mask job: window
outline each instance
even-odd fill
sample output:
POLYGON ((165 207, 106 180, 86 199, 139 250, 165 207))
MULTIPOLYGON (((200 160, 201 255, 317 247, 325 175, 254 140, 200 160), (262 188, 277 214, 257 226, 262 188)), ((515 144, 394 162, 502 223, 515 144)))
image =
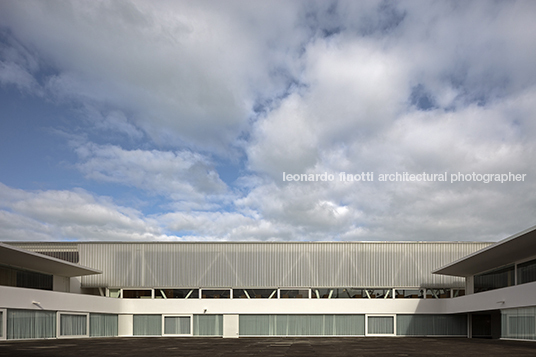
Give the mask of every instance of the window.
POLYGON ((395 328, 394 325, 395 318, 393 314, 388 316, 387 315, 383 316, 367 316, 367 335, 394 335, 395 328))
POLYGON ((536 259, 526 262, 517 265, 517 282, 518 284, 522 284, 531 282, 536 281, 536 259))
POLYGON ((160 336, 162 333, 162 315, 133 315, 133 336, 141 336, 145 335, 154 336, 160 336))
POLYGON ((364 315, 296 315, 279 314, 275 315, 239 315, 239 335, 242 336, 360 336, 364 335, 365 327, 365 320, 364 315))
POLYGON ((223 336, 223 315, 193 315, 193 335, 198 336, 223 336))
POLYGON ((444 315, 432 314, 428 315, 420 314, 414 314, 412 315, 397 315, 397 335, 402 336, 467 336, 467 320, 466 315, 444 315))
POLYGON ((122 297, 125 298, 148 299, 152 298, 152 290, 133 290, 123 289, 122 293, 122 297))
POLYGON ((235 299, 239 298, 248 299, 260 298, 269 299, 277 299, 277 289, 233 289, 233 298, 235 299))
POLYGON ((501 338, 521 339, 528 340, 536 340, 536 307, 525 307, 523 308, 518 308, 501 310, 501 317, 502 321, 501 326, 501 338))
POLYGON ((4 309, 0 309, 0 340, 6 339, 5 338, 5 332, 4 332, 6 329, 6 310, 4 309))
POLYGON ((155 288, 155 298, 160 299, 158 298, 173 299, 195 299, 199 298, 199 288, 191 289, 179 289, 159 288, 155 288))
POLYGON ((114 314, 104 314, 90 313, 90 337, 105 337, 118 336, 118 315, 114 314))
POLYGON ((221 289, 215 290, 207 290, 203 289, 202 292, 202 298, 211 298, 216 299, 220 298, 225 299, 229 299, 230 297, 230 289, 224 289, 226 290, 221 289))
POLYGON ((164 331, 164 335, 191 335, 191 327, 192 321, 191 316, 164 316, 164 325, 163 329, 164 331))
POLYGON ((7 312, 7 339, 29 339, 52 338, 56 338, 56 312, 52 311, 19 310, 18 310, 8 309, 7 312))
POLYGON ((0 266, 0 285, 16 287, 29 288, 45 290, 53 290, 53 276, 51 275, 45 274, 24 270, 9 267, 5 266, 0 266))
POLYGON ((429 299, 435 299, 450 298, 451 296, 451 290, 449 289, 426 289, 426 298, 429 299))
POLYGON ((309 290, 307 289, 281 289, 280 292, 280 298, 309 298, 309 290))
POLYGON ((59 313, 60 327, 60 336, 70 336, 68 337, 77 336, 77 337, 84 336, 88 336, 87 327, 88 320, 87 319, 87 314, 73 314, 59 313))
POLYGON ((510 286, 514 286, 514 265, 508 266, 497 269, 481 274, 474 276, 474 292, 476 293, 510 286))
POLYGON ((395 292, 395 298, 423 298, 424 296, 423 291, 420 289, 396 289, 395 292))
POLYGON ((109 297, 116 298, 120 298, 121 296, 121 289, 113 288, 115 289, 108 289, 108 293, 109 297))

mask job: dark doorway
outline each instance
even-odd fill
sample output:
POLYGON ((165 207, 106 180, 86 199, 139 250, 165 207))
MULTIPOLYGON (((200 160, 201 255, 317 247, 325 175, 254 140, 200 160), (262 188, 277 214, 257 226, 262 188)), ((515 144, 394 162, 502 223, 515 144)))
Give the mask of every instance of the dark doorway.
POLYGON ((500 310, 494 310, 492 311, 488 311, 476 313, 472 313, 472 338, 488 338, 499 339, 501 334, 501 317, 500 310))

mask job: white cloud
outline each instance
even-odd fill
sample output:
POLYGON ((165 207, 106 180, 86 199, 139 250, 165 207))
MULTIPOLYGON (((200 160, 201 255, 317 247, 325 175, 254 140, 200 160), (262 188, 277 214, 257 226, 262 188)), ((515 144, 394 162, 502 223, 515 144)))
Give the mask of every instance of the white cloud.
MULTIPOLYGON (((335 239, 428 240, 470 240, 497 239, 533 224, 536 186, 534 182, 536 93, 535 3, 528 1, 504 2, 282 2, 177 2, 44 2, 10 2, 0 16, 0 21, 13 32, 13 36, 55 69, 42 82, 49 96, 75 106, 102 133, 124 133, 135 143, 151 138, 138 146, 166 148, 126 150, 114 141, 107 144, 82 143, 75 147, 80 161, 75 165, 88 179, 133 187, 165 198, 167 212, 147 217, 81 190, 27 192, 4 188, 4 199, 10 202, 2 217, 13 235, 20 236, 19 226, 27 226, 42 235, 84 237, 102 232, 107 237, 158 237, 174 239, 162 232, 173 232, 189 239, 331 240, 335 239), (282 173, 341 173, 445 172, 514 173, 527 174, 526 182, 501 184, 463 183, 409 183, 353 182, 282 183, 282 173), (245 168, 231 189, 219 178, 217 158, 243 159, 245 168), (64 213, 60 205, 84 207, 64 213)), ((17 49, 18 56, 3 54, 0 81, 34 91, 38 60, 17 49)))
POLYGON ((135 187, 153 194, 162 195, 176 201, 186 201, 190 204, 198 204, 210 201, 212 196, 221 199, 228 192, 225 184, 219 177, 210 160, 199 154, 188 151, 175 152, 152 150, 125 150, 117 146, 87 143, 75 148, 81 160, 77 167, 88 178, 100 181, 117 183, 135 187))
POLYGON ((166 239, 177 239, 174 237, 165 235, 154 220, 143 217, 141 213, 135 210, 113 204, 109 198, 103 197, 96 197, 81 189, 69 191, 57 191, 53 190, 32 192, 16 189, 0 184, 0 200, 1 204, 0 217, 1 224, 0 233, 4 240, 122 240, 141 239, 145 240, 166 239))

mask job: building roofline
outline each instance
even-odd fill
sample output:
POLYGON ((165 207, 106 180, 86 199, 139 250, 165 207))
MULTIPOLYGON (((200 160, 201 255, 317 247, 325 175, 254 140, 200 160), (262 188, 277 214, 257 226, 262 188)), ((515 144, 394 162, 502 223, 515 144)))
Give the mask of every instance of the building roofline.
POLYGON ((69 277, 81 276, 97 274, 101 274, 102 271, 48 256, 38 253, 32 252, 16 247, 4 243, 0 243, 0 264, 22 269, 60 276, 69 277))
POLYGON ((504 239, 494 244, 455 261, 432 272, 434 274, 438 274, 464 277, 472 275, 522 260, 530 258, 536 255, 536 225, 504 239))

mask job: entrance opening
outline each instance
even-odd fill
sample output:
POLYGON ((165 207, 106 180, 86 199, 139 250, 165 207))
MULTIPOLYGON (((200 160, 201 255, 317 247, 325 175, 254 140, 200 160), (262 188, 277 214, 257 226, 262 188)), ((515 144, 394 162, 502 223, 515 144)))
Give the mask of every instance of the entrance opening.
POLYGON ((501 334, 501 317, 500 310, 493 310, 491 311, 486 311, 477 313, 473 313, 471 318, 472 326, 472 338, 480 338, 499 339, 501 334))

